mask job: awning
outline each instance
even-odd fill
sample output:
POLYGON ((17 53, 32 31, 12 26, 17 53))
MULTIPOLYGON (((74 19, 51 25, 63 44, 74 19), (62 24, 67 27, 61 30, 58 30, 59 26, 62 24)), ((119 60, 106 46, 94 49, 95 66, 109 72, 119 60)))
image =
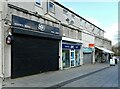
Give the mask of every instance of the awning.
POLYGON ((94 46, 97 48, 103 51, 108 53, 112 53, 113 55, 114 52, 109 50, 102 47, 94 46))

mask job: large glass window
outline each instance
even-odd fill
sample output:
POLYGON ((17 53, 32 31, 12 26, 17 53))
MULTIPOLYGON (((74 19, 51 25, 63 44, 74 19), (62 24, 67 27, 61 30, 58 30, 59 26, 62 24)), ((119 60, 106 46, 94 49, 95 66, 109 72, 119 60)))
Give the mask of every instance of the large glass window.
POLYGON ((49 11, 55 13, 55 5, 51 2, 49 2, 48 9, 49 11))
POLYGON ((62 63, 63 67, 63 68, 67 68, 70 67, 70 55, 69 57, 70 53, 69 55, 69 50, 63 50, 62 53, 62 61, 63 65, 62 63))

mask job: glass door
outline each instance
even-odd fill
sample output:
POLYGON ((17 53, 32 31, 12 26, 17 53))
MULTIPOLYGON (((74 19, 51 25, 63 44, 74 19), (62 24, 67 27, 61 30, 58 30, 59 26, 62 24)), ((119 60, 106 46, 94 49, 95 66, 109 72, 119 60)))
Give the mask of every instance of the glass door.
POLYGON ((72 50, 71 48, 70 53, 70 63, 71 67, 74 67, 75 65, 75 50, 72 50))
POLYGON ((75 50, 75 66, 79 66, 80 64, 80 50, 75 50))
POLYGON ((70 59, 69 54, 69 50, 63 50, 62 53, 62 62, 63 68, 67 68, 70 67, 70 59))

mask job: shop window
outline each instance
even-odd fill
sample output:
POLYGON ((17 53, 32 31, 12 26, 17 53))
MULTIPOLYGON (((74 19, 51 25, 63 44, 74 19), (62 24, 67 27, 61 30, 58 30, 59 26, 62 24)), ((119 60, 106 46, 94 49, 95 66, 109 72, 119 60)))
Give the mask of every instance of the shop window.
POLYGON ((41 0, 37 0, 35 1, 36 5, 40 5, 39 6, 41 5, 41 0))
POLYGON ((48 10, 53 13, 55 13, 55 5, 51 2, 49 2, 48 6, 48 10))

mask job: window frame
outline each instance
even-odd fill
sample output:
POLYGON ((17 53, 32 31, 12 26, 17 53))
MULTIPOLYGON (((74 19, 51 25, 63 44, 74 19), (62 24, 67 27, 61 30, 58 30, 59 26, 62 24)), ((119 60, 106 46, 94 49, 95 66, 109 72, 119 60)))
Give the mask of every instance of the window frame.
POLYGON ((35 0, 35 5, 40 6, 42 5, 42 0, 35 0), (39 2, 38 3, 38 1, 39 1, 39 2))
POLYGON ((48 1, 48 11, 55 14, 55 4, 54 3, 50 1, 49 3, 48 1), (53 6, 53 9, 50 9, 50 2, 53 6))
POLYGON ((75 19, 75 15, 73 14, 71 14, 72 19, 75 19))
POLYGON ((83 27, 85 26, 85 19, 84 21, 81 17, 80 22, 80 26, 83 27))
POLYGON ((68 16, 68 11, 65 9, 63 9, 63 14, 67 16, 68 16))

